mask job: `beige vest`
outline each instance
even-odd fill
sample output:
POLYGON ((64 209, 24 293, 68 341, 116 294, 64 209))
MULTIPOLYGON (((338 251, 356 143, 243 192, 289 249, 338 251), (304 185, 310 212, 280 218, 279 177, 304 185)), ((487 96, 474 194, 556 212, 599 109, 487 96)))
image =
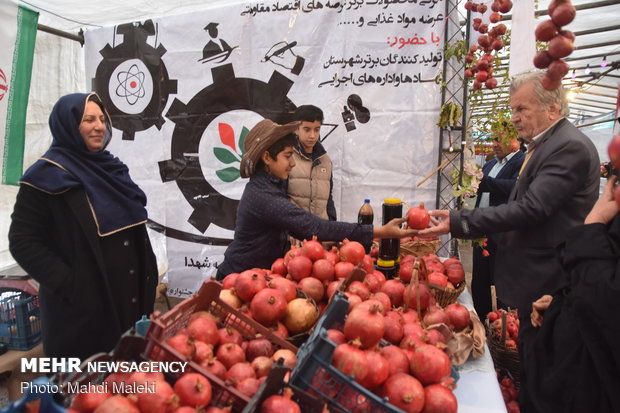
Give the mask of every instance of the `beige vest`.
POLYGON ((296 164, 289 175, 288 182, 288 195, 292 202, 301 208, 324 219, 328 219, 327 210, 327 203, 330 193, 330 180, 332 173, 332 161, 326 153, 320 156, 315 162, 319 163, 312 168, 312 160, 294 151, 294 157, 296 164))

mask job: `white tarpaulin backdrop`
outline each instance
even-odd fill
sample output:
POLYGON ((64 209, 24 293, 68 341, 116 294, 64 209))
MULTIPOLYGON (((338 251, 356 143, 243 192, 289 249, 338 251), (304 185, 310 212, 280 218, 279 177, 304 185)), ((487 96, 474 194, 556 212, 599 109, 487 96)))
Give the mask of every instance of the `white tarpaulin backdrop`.
POLYGON ((334 198, 341 220, 354 221, 364 198, 370 198, 375 209, 375 223, 380 224, 382 198, 397 197, 406 202, 424 202, 434 206, 436 183, 431 179, 419 188, 415 187, 437 162, 438 130, 435 124, 440 102, 440 86, 434 81, 441 72, 445 21, 443 0, 361 0, 346 2, 309 0, 294 2, 277 1, 220 6, 204 11, 97 29, 86 33, 86 78, 107 102, 116 128, 109 150, 129 165, 133 179, 147 192, 149 216, 165 233, 170 295, 184 296, 194 291, 204 279, 214 275, 227 241, 233 238, 234 210, 247 180, 237 178, 241 148, 239 140, 257 121, 265 117, 285 122, 296 105, 313 104, 324 109, 323 142, 334 163, 334 198))

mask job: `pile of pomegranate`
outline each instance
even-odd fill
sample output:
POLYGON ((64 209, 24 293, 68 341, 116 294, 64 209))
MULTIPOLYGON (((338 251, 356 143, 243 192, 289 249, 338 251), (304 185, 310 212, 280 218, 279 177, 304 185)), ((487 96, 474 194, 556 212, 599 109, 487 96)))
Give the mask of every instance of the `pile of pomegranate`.
POLYGON ((93 385, 96 389, 89 393, 85 392, 78 393, 72 400, 68 413, 165 413, 169 412, 180 413, 202 412, 207 413, 224 413, 232 411, 230 407, 222 408, 214 406, 209 406, 212 396, 212 388, 209 380, 199 373, 186 373, 182 376, 172 385, 167 382, 162 373, 151 373, 135 372, 133 373, 111 373, 102 384, 93 385), (135 386, 144 386, 141 390, 129 394, 113 393, 113 382, 123 383, 122 388, 140 388, 135 386))
POLYGON ((547 50, 542 50, 537 53, 533 60, 534 66, 541 69, 548 68, 546 73, 541 82, 544 88, 548 90, 554 90, 561 86, 563 77, 567 74, 570 68, 566 62, 559 59, 569 56, 574 49, 574 44, 575 37, 574 33, 568 30, 563 30, 562 27, 572 22, 576 14, 576 8, 571 4, 570 0, 552 0, 548 7, 548 13, 551 18, 540 23, 536 28, 535 35, 537 40, 543 42, 548 42, 547 50))
POLYGON ((506 324, 506 335, 505 346, 510 349, 517 349, 517 341, 519 330, 519 319, 517 310, 513 310, 498 309, 498 310, 489 312, 487 315, 488 322, 490 323, 492 333, 494 338, 499 342, 501 341, 503 321, 502 323, 502 315, 505 314, 506 324))
POLYGON ((253 269, 238 273, 229 274, 222 282, 221 299, 240 311, 269 328, 278 336, 284 338, 306 332, 316 323, 319 315, 326 307, 329 299, 340 285, 341 281, 347 278, 359 263, 368 274, 373 272, 373 260, 365 251, 364 247, 358 242, 345 240, 340 248, 333 247, 329 252, 315 239, 304 241, 301 247, 292 247, 283 258, 276 259, 270 269, 253 269), (308 298, 298 297, 300 291, 308 298))
MULTIPOLYGON (((454 381, 450 376, 451 364, 449 356, 446 352, 446 337, 437 329, 429 327, 438 323, 445 323, 458 331, 470 325, 469 311, 459 303, 454 303, 443 309, 432 303, 432 296, 425 284, 411 285, 405 288, 398 280, 386 281, 384 285, 392 284, 401 289, 400 294, 387 287, 388 293, 379 291, 358 303, 351 302, 346 318, 341 329, 327 329, 327 337, 336 344, 332 362, 333 366, 356 381, 369 391, 388 399, 389 403, 407 412, 457 412, 457 401, 453 393, 454 381), (399 305, 409 302, 408 309, 399 305), (393 307, 393 302, 400 307, 393 307)), ((343 397, 338 403, 353 404, 345 408, 352 411, 359 409, 366 411, 372 406, 365 394, 358 394, 353 397, 343 397)), ((324 372, 313 378, 312 385, 330 397, 335 397, 340 388, 326 383, 324 372)))
MULTIPOLYGON (((493 75, 493 67, 495 63, 495 59, 493 52, 498 53, 504 46, 504 42, 502 38, 506 33, 507 29, 505 25, 501 23, 489 29, 489 24, 493 24, 498 23, 501 19, 501 14, 507 13, 511 10, 513 5, 511 0, 495 0, 491 6, 492 13, 488 16, 488 23, 484 23, 482 18, 477 17, 473 19, 473 29, 482 34, 478 38, 478 46, 474 45, 470 46, 469 51, 465 58, 466 63, 469 64, 464 73, 465 78, 475 77, 472 87, 476 90, 481 89, 483 85, 488 89, 494 89, 497 85, 497 80, 493 75), (475 53, 480 50, 477 60, 475 53)), ((485 14, 487 10, 487 6, 482 3, 478 4, 468 0, 464 5, 465 9, 469 10, 473 13, 485 14)))
POLYGON ((497 369, 497 375, 501 391, 506 407, 508 413, 520 413, 520 406, 518 402, 519 393, 515 385, 513 380, 507 375, 503 375, 501 371, 497 369))

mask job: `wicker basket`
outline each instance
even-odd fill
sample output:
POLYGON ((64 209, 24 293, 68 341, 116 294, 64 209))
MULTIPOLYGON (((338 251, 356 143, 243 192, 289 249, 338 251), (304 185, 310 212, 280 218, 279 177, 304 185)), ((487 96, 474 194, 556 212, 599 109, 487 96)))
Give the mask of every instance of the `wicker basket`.
POLYGON ((466 282, 462 282, 453 288, 442 287, 438 285, 431 283, 427 284, 435 298, 438 305, 439 305, 443 308, 457 301, 460 294, 464 291, 466 282))
POLYGON ((496 369, 505 369, 510 372, 516 387, 520 388, 520 360, 518 350, 517 348, 510 348, 505 346, 506 336, 506 321, 505 314, 503 314, 502 321, 503 325, 501 337, 498 337, 494 334, 488 319, 485 320, 487 340, 488 347, 496 369))
POLYGON ((430 241, 414 240, 408 241, 400 244, 400 252, 401 258, 405 255, 413 255, 419 257, 427 255, 436 253, 436 252, 440 246, 440 241, 439 239, 430 241))

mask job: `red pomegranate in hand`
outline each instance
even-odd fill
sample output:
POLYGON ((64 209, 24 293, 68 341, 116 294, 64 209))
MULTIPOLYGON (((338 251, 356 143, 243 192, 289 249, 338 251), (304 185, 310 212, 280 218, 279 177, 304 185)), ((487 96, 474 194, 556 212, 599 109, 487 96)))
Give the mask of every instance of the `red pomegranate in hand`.
POLYGON ((430 217, 428 213, 425 209, 423 202, 418 207, 414 207, 409 209, 406 215, 409 228, 414 229, 423 229, 428 227, 430 222, 430 217))

